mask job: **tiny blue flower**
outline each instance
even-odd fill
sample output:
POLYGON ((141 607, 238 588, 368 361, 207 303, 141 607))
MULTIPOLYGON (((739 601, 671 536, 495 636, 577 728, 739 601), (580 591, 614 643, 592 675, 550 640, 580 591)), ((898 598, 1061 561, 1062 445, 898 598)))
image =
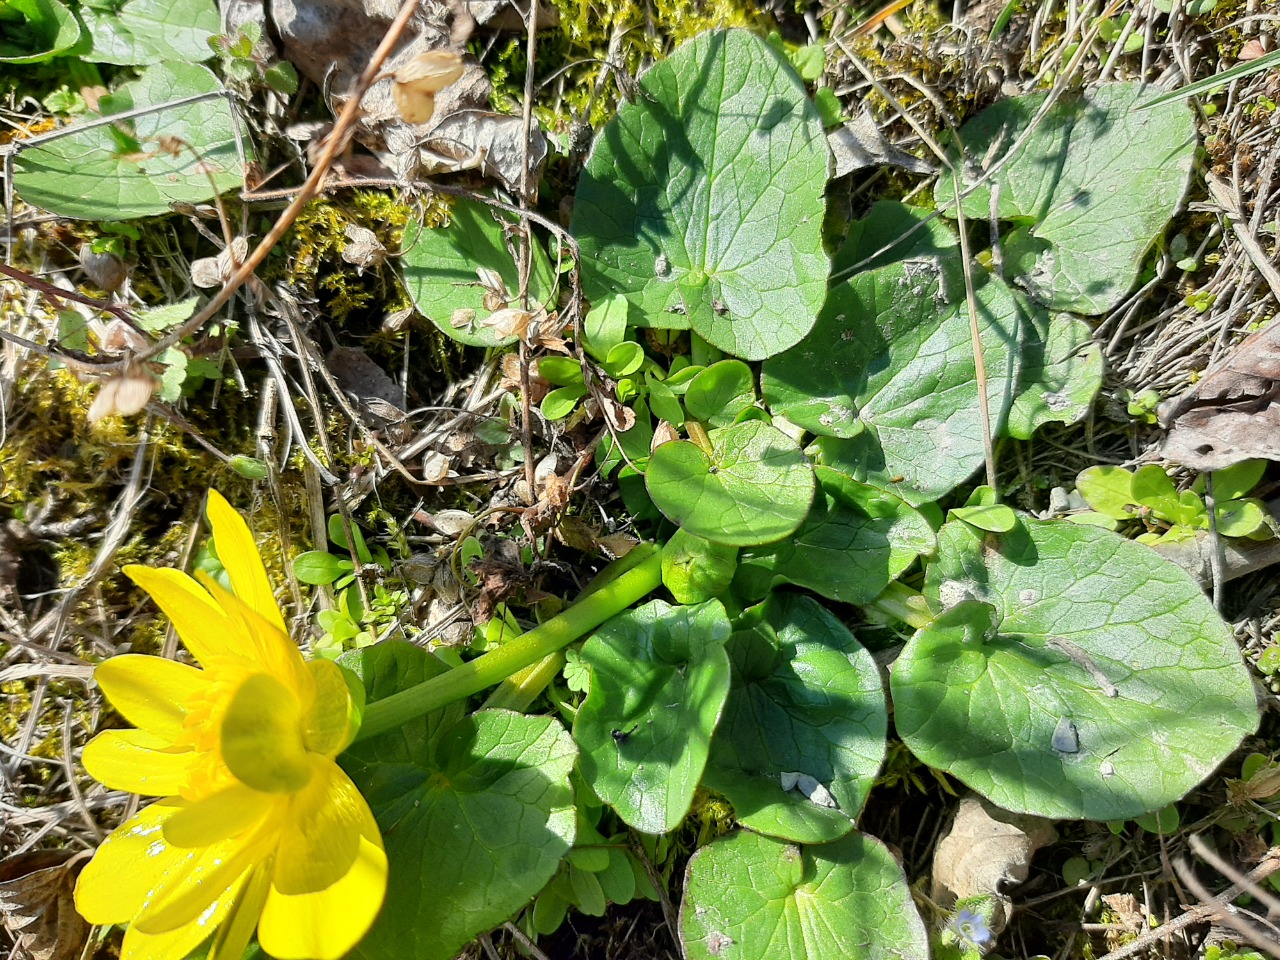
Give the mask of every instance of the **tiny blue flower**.
POLYGON ((993 945, 995 939, 982 916, 967 909, 961 909, 948 924, 949 928, 961 939, 984 951, 988 949, 993 945))

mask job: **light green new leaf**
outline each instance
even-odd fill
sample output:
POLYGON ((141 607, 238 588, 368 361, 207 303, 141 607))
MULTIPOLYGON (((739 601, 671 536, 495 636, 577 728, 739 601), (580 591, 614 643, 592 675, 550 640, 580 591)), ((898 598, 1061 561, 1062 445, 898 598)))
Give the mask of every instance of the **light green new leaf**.
POLYGON ((592 667, 590 693, 578 711, 573 734, 582 750, 581 771, 586 783, 633 828, 649 833, 664 833, 677 827, 688 811, 705 766, 712 734, 721 715, 730 684, 730 665, 723 645, 731 632, 729 622, 718 600, 681 608, 653 601, 606 621, 581 648, 581 658, 592 667))
POLYGON ((220 96, 173 107, 160 106, 177 99, 221 92, 221 86, 210 70, 195 64, 163 63, 148 68, 139 79, 124 85, 99 103, 105 116, 149 105, 160 108, 127 121, 75 130, 18 153, 14 161, 16 191, 26 202, 59 215, 79 219, 124 220, 167 213, 175 202, 198 203, 243 184, 243 166, 236 149, 234 120, 227 102, 220 96))
POLYGON ((909 641, 891 673, 895 724, 904 741, 923 762, 954 775, 1005 809, 1051 817, 1103 820, 1131 818, 1177 801, 1204 779, 1258 726, 1258 713, 1253 686, 1230 631, 1187 573, 1147 548, 1095 527, 1025 519, 1009 534, 983 534, 962 523, 948 523, 939 534, 939 557, 929 568, 925 595, 946 611, 909 641))
MULTIPOLYGON (((971 328, 963 290, 950 289, 935 261, 897 263, 857 275, 833 288, 813 333, 804 343, 764 363, 762 381, 764 396, 772 411, 819 435, 815 448, 820 461, 857 479, 894 492, 913 505, 938 499, 970 476, 984 461, 982 430, 971 328)), ((994 434, 1002 428, 1020 370, 1020 312, 1012 292, 995 277, 988 277, 975 293, 981 342, 986 369, 990 422, 994 434)))
POLYGON ((741 413, 753 405, 755 401, 754 375, 747 365, 737 360, 722 360, 707 367, 695 375, 689 383, 685 395, 685 406, 689 417, 712 426, 726 426, 734 422, 741 413))
POLYGON ((697 851, 688 864, 679 923, 682 942, 687 960, 721 960, 732 957, 754 960, 927 960, 930 954, 928 937, 902 870, 882 842, 855 832, 835 842, 816 846, 796 846, 745 831, 717 840, 697 851))
POLYGON ((0 39, 0 63, 24 64, 42 62, 68 51, 81 39, 81 27, 74 14, 58 0, 4 0, 3 35, 0 39))
MULTIPOLYGON (((517 339, 484 326, 483 321, 496 311, 485 304, 486 296, 492 297, 479 270, 490 270, 500 278, 503 289, 494 291, 500 300, 518 305, 519 271, 502 222, 514 223, 514 219, 480 202, 457 198, 451 209, 451 222, 445 227, 424 228, 420 222, 409 223, 404 235, 402 259, 406 289, 418 310, 448 336, 470 346, 491 347, 508 345, 517 339)), ((557 275, 540 242, 531 243, 532 252, 529 291, 533 305, 542 304, 553 310, 557 275)))
POLYGON ((673 441, 660 445, 651 455, 645 477, 648 491, 656 506, 671 520, 695 535, 718 543, 739 546, 773 542, 795 531, 802 523, 812 500, 815 486, 812 467, 794 440, 758 419, 710 431, 711 456, 691 441, 673 441))
MULTIPOLYGON (((576 812, 569 776, 578 755, 573 740, 555 719, 488 709, 455 721, 461 705, 457 703, 429 717, 354 746, 343 755, 343 765, 370 804, 384 836, 389 865, 387 898, 377 922, 352 956, 372 960, 448 960, 476 936, 503 922, 528 902, 550 881, 575 840, 576 812)), ((342 661, 362 675, 369 701, 377 700, 441 670, 434 658, 409 644, 378 644, 342 661)))
POLYGON ((799 78, 779 52, 746 30, 705 32, 648 71, 640 81, 641 94, 621 108, 596 141, 577 188, 572 231, 581 248, 584 291, 592 302, 620 293, 633 303, 631 322, 654 327, 690 328, 722 351, 756 361, 797 343, 808 333, 825 296, 829 264, 821 239, 829 158, 822 123, 799 78))
POLYGON ((796 842, 819 843, 836 839, 850 831, 884 758, 887 715, 880 673, 872 657, 834 616, 804 594, 776 594, 740 619, 726 648, 733 666, 733 683, 712 747, 704 783, 728 798, 740 823, 759 832, 796 842), (813 778, 807 796, 796 774, 813 778))
POLYGON ((681 604, 700 603, 717 597, 727 590, 733 579, 737 563, 737 548, 713 542, 694 535, 680 528, 663 547, 661 564, 663 584, 681 604))
POLYGON ((144 65, 170 61, 185 63, 198 63, 214 56, 208 40, 221 32, 221 20, 214 0, 129 0, 122 7, 110 10, 83 4, 81 10, 93 39, 93 48, 86 58, 95 62, 125 65, 144 65))
POLYGON ((876 597, 921 554, 934 551, 934 534, 926 519, 893 494, 858 482, 824 466, 816 468, 819 488, 807 516, 795 534, 768 546, 747 548, 741 551, 735 585, 749 600, 761 599, 774 587, 784 583, 799 585, 830 599, 857 604, 868 603, 876 597))
MULTIPOLYGON (((1137 82, 1102 85, 1082 96, 1068 94, 1059 99, 1009 160, 1005 157, 1043 105, 1047 94, 1037 94, 1000 101, 964 125, 958 133, 968 161, 959 182, 962 190, 972 189, 987 168, 1000 164, 994 176, 968 193, 963 200, 965 216, 986 221, 992 211, 992 188, 998 189, 998 217, 1020 224, 1004 241, 1006 261, 1025 270, 1020 281, 1032 296, 1051 308, 1099 315, 1116 305, 1136 281, 1144 253, 1179 208, 1190 182, 1196 145, 1192 111, 1182 102, 1151 106, 1156 93, 1137 82)), ((951 178, 943 175, 934 191, 939 204, 954 204, 955 187, 951 178)))

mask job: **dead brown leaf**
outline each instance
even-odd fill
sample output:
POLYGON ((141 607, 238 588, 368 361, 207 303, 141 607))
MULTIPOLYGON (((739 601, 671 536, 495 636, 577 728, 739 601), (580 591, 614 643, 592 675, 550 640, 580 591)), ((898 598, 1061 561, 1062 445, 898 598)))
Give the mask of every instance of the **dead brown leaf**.
POLYGON ((1011 899, 1006 889, 1026 880, 1034 852, 1058 839, 1056 831, 1046 819, 1003 811, 981 798, 972 795, 962 798, 950 831, 936 846, 933 864, 933 899, 947 906, 958 900, 981 896, 992 897, 996 903, 989 929, 997 935, 1007 925, 1011 899))
POLYGON ((87 852, 74 853, 64 850, 39 850, 20 854, 0 862, 0 923, 16 944, 16 956, 22 956, 24 952, 36 960, 71 960, 79 956, 91 928, 75 909, 73 895, 76 876, 88 857, 87 852))
POLYGON ((1160 423, 1169 430, 1162 449, 1163 456, 1200 472, 1218 470, 1250 458, 1280 459, 1280 323, 1274 323, 1248 337, 1222 362, 1211 368, 1196 386, 1181 397, 1162 404, 1159 411, 1160 423))

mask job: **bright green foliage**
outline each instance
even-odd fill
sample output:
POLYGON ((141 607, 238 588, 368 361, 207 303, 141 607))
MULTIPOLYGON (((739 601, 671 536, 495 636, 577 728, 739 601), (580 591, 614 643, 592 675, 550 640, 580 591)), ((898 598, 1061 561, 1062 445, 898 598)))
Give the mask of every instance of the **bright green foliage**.
POLYGON ((807 334, 824 297, 829 264, 820 239, 829 156, 820 119, 790 65, 773 48, 744 30, 706 33, 651 69, 641 80, 642 96, 623 106, 599 137, 578 185, 572 230, 581 245, 584 290, 592 301, 620 294, 632 303, 632 325, 692 329, 719 349, 755 361, 788 348, 807 334))
POLYGON ((1011 533, 984 535, 963 523, 947 523, 939 536, 939 559, 929 566, 926 593, 941 614, 909 641, 891 674, 896 728, 915 754, 927 763, 956 776, 1006 809, 1048 816, 1106 820, 1139 816, 1181 798, 1256 729, 1258 718, 1253 686, 1228 629, 1187 574, 1142 546, 1097 528, 1025 519, 1011 533))
POLYGON ((213 0, 129 0, 116 10, 84 5, 81 10, 93 39, 93 47, 86 57, 94 62, 127 65, 146 65, 169 61, 176 63, 195 63, 209 59, 214 54, 207 41, 221 30, 221 20, 213 0))
MULTIPOLYGON (((574 842, 576 816, 569 776, 578 754, 572 739, 555 719, 491 710, 465 716, 452 707, 351 748, 344 755, 344 765, 368 801, 387 839, 389 876, 387 900, 376 924, 354 955, 369 959, 449 960, 471 939, 513 915, 551 879, 574 842)), ((408 644, 390 643, 368 648, 344 662, 360 675, 371 704, 440 670, 430 655, 408 644)))
POLYGON ((679 931, 689 960, 708 960, 733 954, 766 960, 879 960, 890 957, 923 958, 929 955, 928 938, 900 866, 879 840, 854 832, 833 843, 800 847, 745 831, 717 841, 698 851, 689 863, 679 931))
POLYGON ((194 64, 162 63, 148 68, 139 79, 124 85, 99 103, 104 117, 145 106, 159 106, 179 98, 210 94, 210 99, 146 113, 121 124, 104 124, 68 133, 16 154, 15 183, 18 194, 27 202, 62 216, 84 219, 121 220, 167 213, 174 202, 196 203, 243 184, 242 164, 236 149, 234 122, 227 103, 219 95, 222 86, 208 69, 194 64))
POLYGON ((733 805, 738 821, 758 832, 797 842, 820 843, 836 839, 850 831, 884 758, 887 715, 879 673, 872 658, 837 619, 814 600, 798 594, 777 594, 738 620, 727 648, 733 667, 733 685, 713 743, 705 785, 724 794, 733 805), (796 774, 813 779, 814 785, 794 779, 796 774))
POLYGON ((692 378, 685 393, 685 408, 689 417, 715 427, 726 426, 732 423, 755 402, 754 375, 747 365, 737 360, 723 360, 705 368, 692 378))
POLYGON ((582 751, 581 770, 588 785, 630 825, 643 832, 660 833, 674 829, 686 815, 703 772, 711 739, 729 690, 729 662, 724 647, 730 631, 729 622, 718 600, 690 607, 672 607, 658 600, 606 622, 582 648, 581 657, 592 669, 591 692, 579 710, 573 733, 582 751))
POLYGON ((894 495, 853 480, 827 467, 816 467, 819 488, 807 516, 794 534, 767 546, 746 548, 740 555, 735 588, 750 600, 762 599, 773 587, 786 583, 804 587, 826 598, 851 603, 870 603, 922 553, 933 553, 934 533, 922 516, 894 495))
POLYGON ((662 559, 662 582, 680 604, 700 603, 717 597, 725 593, 732 582, 737 565, 738 549, 701 538, 681 529, 676 532, 663 548, 662 559))
POLYGON ((74 14, 58 0, 3 0, 0 5, 0 62, 19 64, 40 62, 69 51, 81 39, 81 27, 74 14))
MULTIPOLYGON (((493 347, 513 343, 517 336, 484 325, 486 320, 498 309, 519 305, 519 268, 503 224, 513 222, 507 215, 476 201, 457 199, 451 209, 451 222, 445 227, 426 228, 420 223, 411 224, 405 231, 403 263, 406 287, 417 308, 448 336, 471 346, 493 347)), ((532 309, 543 303, 553 309, 556 285, 555 271, 539 241, 532 242, 529 288, 532 309)))
POLYGON ((649 493, 663 513, 691 533, 719 543, 738 546, 773 542, 797 530, 809 510, 815 487, 812 469, 796 443, 776 429, 757 420, 710 431, 710 452, 689 441, 675 441, 659 446, 650 459, 645 477, 649 493))
MULTIPOLYGON (((1002 100, 965 124, 957 134, 966 158, 959 187, 968 192, 985 172, 977 165, 985 162, 995 175, 964 196, 964 215, 986 221, 992 208, 992 189, 998 189, 998 216, 1017 224, 1003 240, 1005 262, 1019 274, 1026 290, 1049 307, 1099 315, 1117 304, 1136 280, 1143 255, 1181 203, 1190 179, 1196 144, 1192 112, 1182 103, 1149 104, 1156 96, 1137 82, 1102 85, 1084 96, 1064 94, 1026 136, 1022 136, 1045 102, 1047 93, 1002 100)), ((943 175, 934 191, 939 203, 954 203, 955 183, 943 175)))

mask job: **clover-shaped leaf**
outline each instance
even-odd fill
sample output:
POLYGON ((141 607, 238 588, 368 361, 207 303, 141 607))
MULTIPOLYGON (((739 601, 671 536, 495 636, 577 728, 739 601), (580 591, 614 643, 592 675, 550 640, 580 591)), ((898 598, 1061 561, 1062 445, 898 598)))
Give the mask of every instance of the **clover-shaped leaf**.
POLYGON ((956 776, 1007 810, 1047 816, 1105 820, 1129 818, 1168 806, 1205 778, 1259 723, 1253 686, 1230 631, 1188 574, 1145 547, 1098 528, 1023 518, 1011 533, 985 533, 959 521, 946 524, 939 535, 939 557, 929 568, 925 594, 945 611, 912 638, 895 664, 891 680, 898 733, 921 760, 956 776))
POLYGON ((581 770, 588 785, 632 827, 652 834, 673 830, 688 812, 706 762, 710 741, 729 690, 730 666, 723 646, 731 631, 729 622, 719 601, 675 608, 658 600, 608 620, 582 647, 580 657, 592 669, 590 693, 578 711, 573 734, 582 749, 581 770))
POLYGON ((598 138, 577 187, 572 230, 581 248, 584 290, 591 301, 622 294, 635 305, 630 322, 648 326, 691 329, 721 350, 754 361, 786 349, 808 334, 825 295, 829 264, 821 238, 829 157, 822 122, 787 60, 765 42, 743 29, 704 33, 649 70, 640 80, 640 96, 623 105, 598 138))
POLYGON ((879 840, 854 832, 832 843, 801 847, 742 830, 699 849, 689 861, 679 922, 682 944, 688 960, 708 960, 736 956, 762 960, 880 960, 929 957, 929 940, 901 867, 879 840))
POLYGON ((773 544, 747 548, 740 553, 735 586, 749 599, 761 599, 772 587, 785 583, 797 584, 828 598, 851 603, 869 603, 920 554, 933 552, 934 532, 922 516, 893 494, 858 482, 824 466, 815 469, 819 488, 807 516, 795 533, 773 544))
POLYGON ((768 543, 792 533, 806 517, 815 490, 812 468, 796 442, 768 424, 756 420, 709 431, 710 453, 691 441, 673 441, 660 445, 651 455, 646 473, 646 485, 655 505, 669 518, 693 534, 715 542, 735 546, 768 543))
POLYGON ((827 842, 849 833, 884 758, 887 717, 879 670, 871 656, 836 618, 811 598, 798 594, 776 594, 741 618, 726 648, 733 666, 733 684, 714 740, 704 782, 726 796, 734 806, 735 817, 746 826, 772 836, 807 843, 827 842), (824 792, 802 790, 801 777, 811 778, 824 792))

